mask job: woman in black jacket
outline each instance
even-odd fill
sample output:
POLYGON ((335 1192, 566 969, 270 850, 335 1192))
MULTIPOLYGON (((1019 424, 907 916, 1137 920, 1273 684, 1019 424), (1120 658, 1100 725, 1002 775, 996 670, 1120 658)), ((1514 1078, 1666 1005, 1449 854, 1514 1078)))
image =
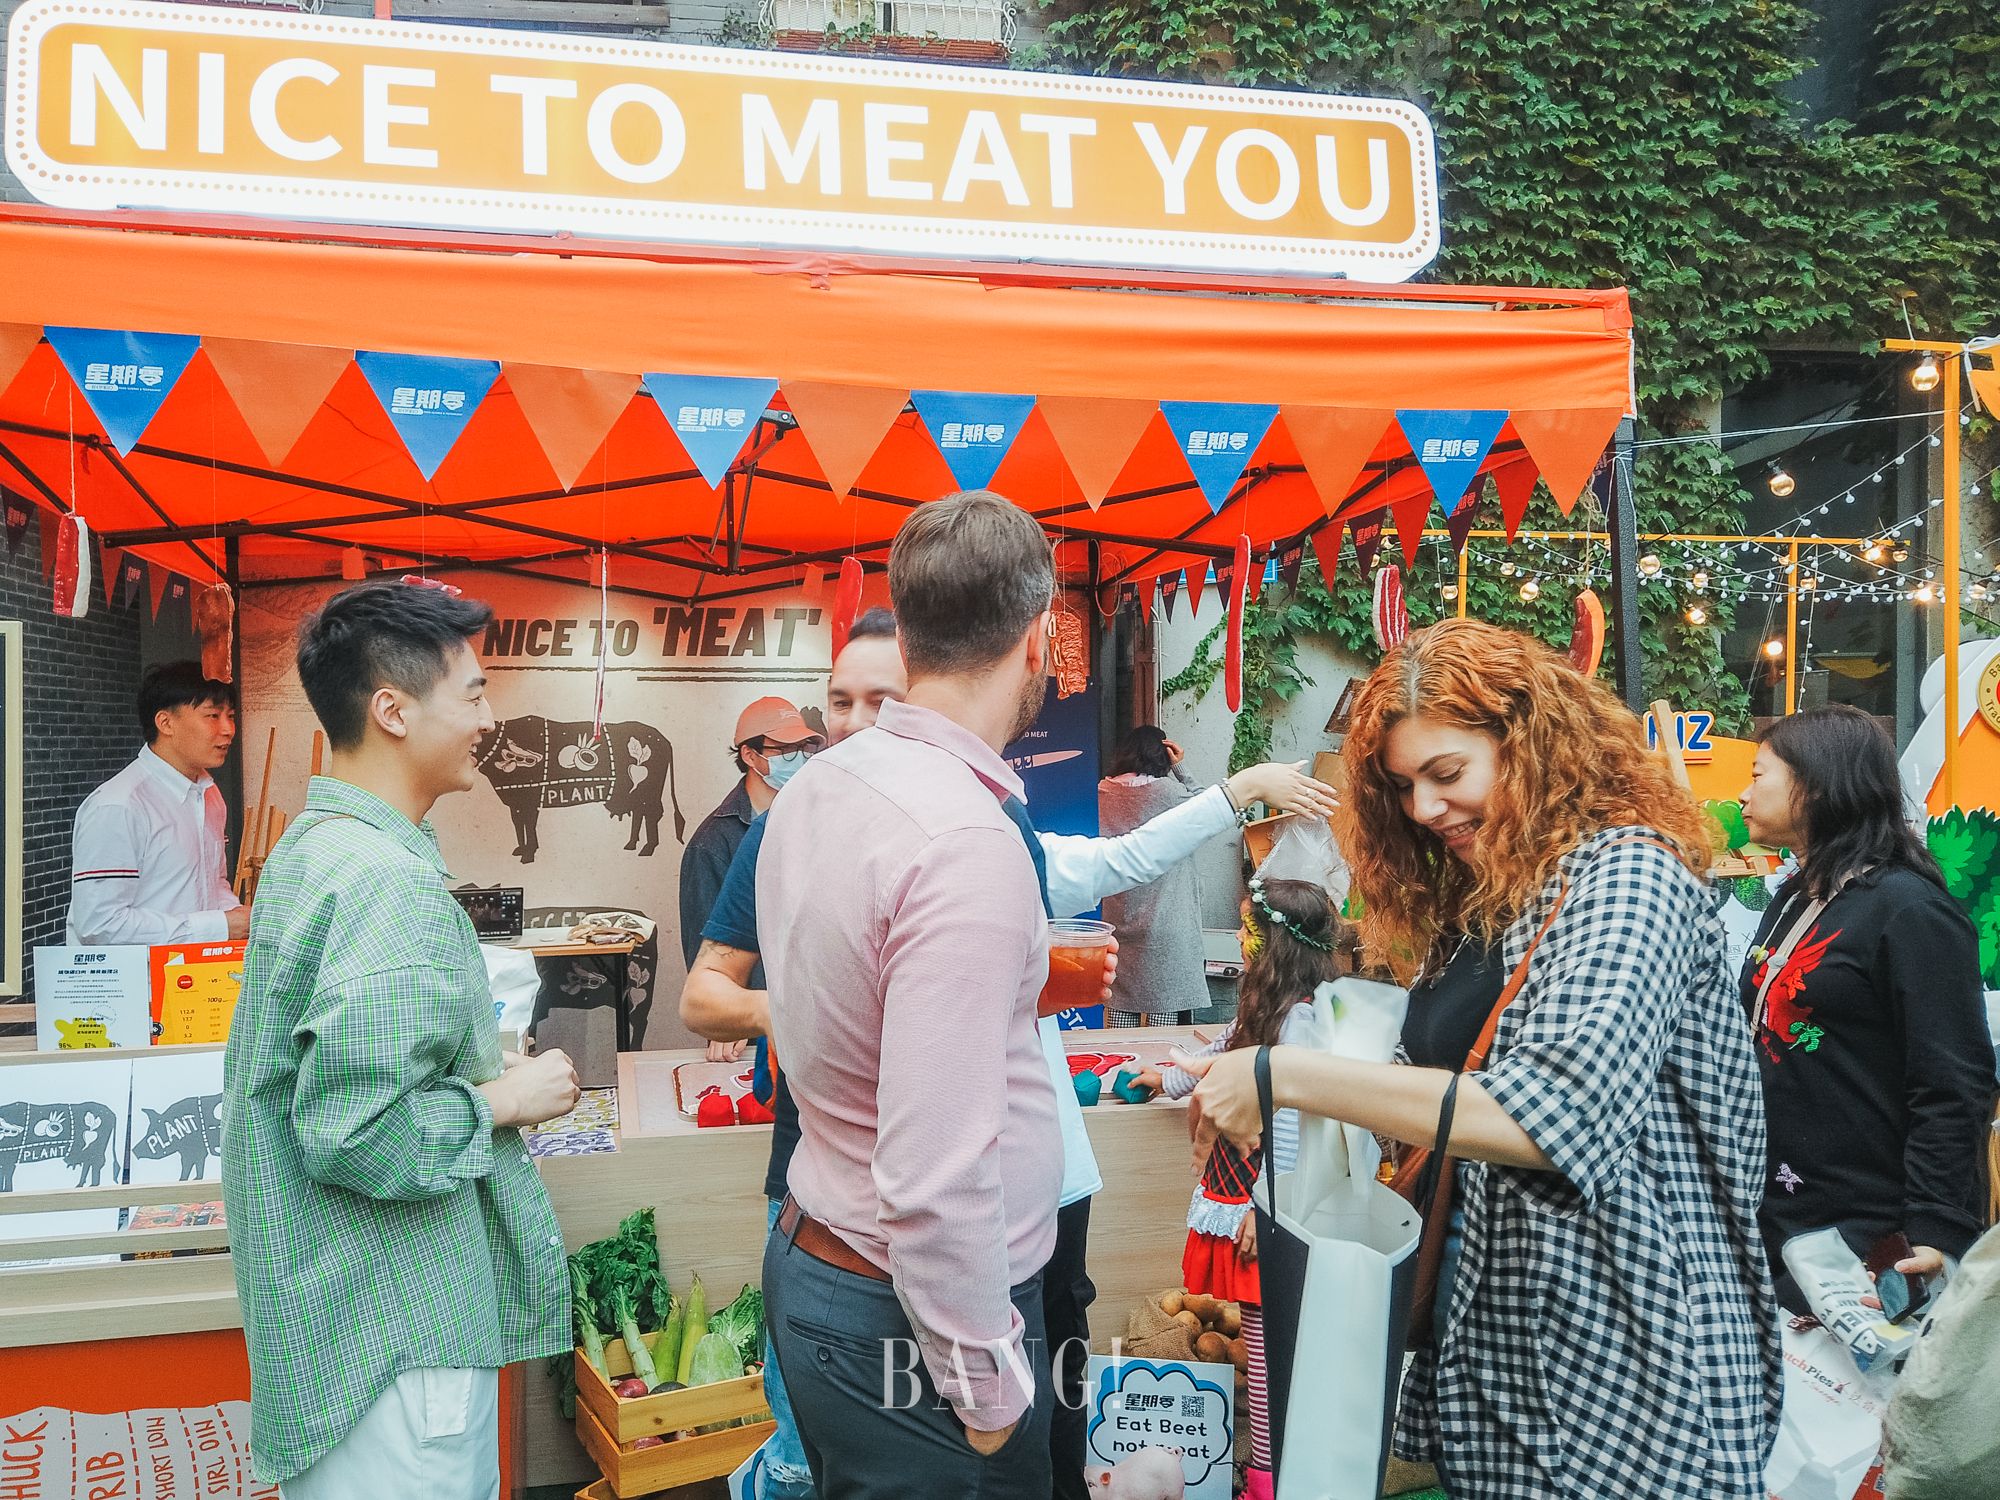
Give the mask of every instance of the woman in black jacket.
POLYGON ((1907 824, 1893 745, 1879 725, 1855 708, 1834 705, 1781 718, 1763 737, 1742 804, 1749 833, 1758 843, 1791 849, 1801 865, 1764 916, 1744 969, 1741 994, 1756 1033, 1768 1123, 1769 1163, 1760 1221, 1780 1301, 1794 1313, 1808 1310, 1781 1252, 1792 1237, 1834 1225, 1870 1265, 1928 1277, 1965 1252, 1978 1234, 1978 1158, 1995 1081, 1993 1049, 1986 1030, 1976 937, 1921 837, 1907 824))

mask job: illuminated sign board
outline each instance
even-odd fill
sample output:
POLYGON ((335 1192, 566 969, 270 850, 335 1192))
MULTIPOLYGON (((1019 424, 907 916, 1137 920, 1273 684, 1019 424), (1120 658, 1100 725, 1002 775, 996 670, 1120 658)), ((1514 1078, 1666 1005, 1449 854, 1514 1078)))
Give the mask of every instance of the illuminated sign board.
POLYGON ((1440 239, 1433 137, 1424 113, 1403 101, 1264 92, 646 42, 623 37, 462 27, 273 11, 135 3, 61 4, 30 0, 11 18, 6 69, 6 161, 34 197, 70 209, 146 208, 460 229, 912 254, 935 258, 1059 261, 1403 280, 1434 259, 1440 239))

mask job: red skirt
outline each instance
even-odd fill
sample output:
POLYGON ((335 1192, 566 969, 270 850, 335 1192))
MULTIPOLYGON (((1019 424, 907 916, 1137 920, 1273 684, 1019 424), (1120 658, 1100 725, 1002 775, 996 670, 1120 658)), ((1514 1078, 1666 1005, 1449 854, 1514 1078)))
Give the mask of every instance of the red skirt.
POLYGON ((1261 1307, 1261 1291, 1258 1265, 1254 1262, 1246 1265, 1239 1260, 1235 1240, 1190 1230, 1183 1258, 1184 1285, 1188 1291, 1210 1295, 1227 1301, 1261 1307))

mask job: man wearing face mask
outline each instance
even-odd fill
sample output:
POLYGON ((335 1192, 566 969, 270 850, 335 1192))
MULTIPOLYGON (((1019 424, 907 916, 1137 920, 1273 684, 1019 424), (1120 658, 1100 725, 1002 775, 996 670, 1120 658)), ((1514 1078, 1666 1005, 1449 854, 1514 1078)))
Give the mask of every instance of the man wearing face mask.
POLYGON ((737 850, 754 818, 769 808, 779 788, 824 744, 824 737, 807 723, 794 704, 774 695, 753 701, 739 716, 731 746, 743 779, 701 824, 686 845, 680 869, 679 902, 681 940, 685 965, 691 968, 701 944, 701 934, 737 850))

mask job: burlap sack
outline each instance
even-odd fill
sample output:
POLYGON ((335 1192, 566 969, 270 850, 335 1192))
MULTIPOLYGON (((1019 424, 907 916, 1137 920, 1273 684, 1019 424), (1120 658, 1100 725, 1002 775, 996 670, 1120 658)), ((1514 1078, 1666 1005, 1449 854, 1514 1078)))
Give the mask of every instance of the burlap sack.
POLYGON ((1182 1324, 1163 1312, 1159 1304, 1160 1298, 1167 1293, 1163 1290, 1134 1306, 1129 1316, 1122 1347, 1123 1353, 1131 1357, 1197 1362, 1193 1347, 1194 1335, 1182 1324))

